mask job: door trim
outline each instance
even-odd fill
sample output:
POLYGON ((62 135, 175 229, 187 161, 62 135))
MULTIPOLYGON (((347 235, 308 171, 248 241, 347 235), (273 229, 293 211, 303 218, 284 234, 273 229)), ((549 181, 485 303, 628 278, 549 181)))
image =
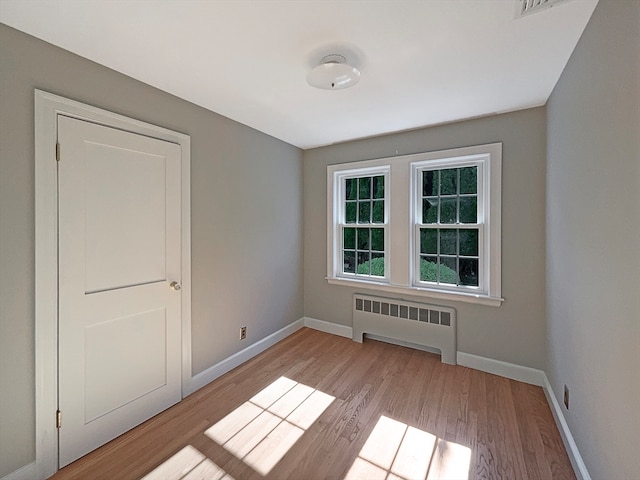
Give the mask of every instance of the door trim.
POLYGON ((35 93, 35 421, 36 457, 35 462, 37 478, 47 478, 58 470, 58 443, 55 419, 58 401, 57 350, 58 286, 58 254, 57 233, 58 229, 56 144, 57 140, 57 116, 63 115, 178 144, 181 148, 181 268, 182 300, 181 304, 182 366, 182 399, 191 392, 191 290, 190 187, 190 136, 133 119, 56 95, 36 89, 35 93))

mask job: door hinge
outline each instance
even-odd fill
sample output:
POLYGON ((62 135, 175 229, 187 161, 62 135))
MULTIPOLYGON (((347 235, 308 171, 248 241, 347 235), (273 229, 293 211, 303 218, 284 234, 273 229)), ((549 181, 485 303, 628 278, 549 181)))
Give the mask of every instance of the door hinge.
POLYGON ((56 161, 60 161, 60 144, 58 143, 56 143, 56 147, 55 151, 56 157, 56 161))
POLYGON ((61 427, 61 412, 62 411, 58 410, 56 412, 56 428, 60 429, 61 427))

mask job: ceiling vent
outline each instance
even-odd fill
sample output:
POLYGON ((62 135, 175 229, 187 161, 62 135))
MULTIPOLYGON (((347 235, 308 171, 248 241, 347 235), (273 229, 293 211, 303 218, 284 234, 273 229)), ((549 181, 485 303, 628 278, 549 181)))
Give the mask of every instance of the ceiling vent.
POLYGON ((544 10, 560 4, 567 2, 571 0, 516 0, 516 7, 515 18, 519 18, 544 10))

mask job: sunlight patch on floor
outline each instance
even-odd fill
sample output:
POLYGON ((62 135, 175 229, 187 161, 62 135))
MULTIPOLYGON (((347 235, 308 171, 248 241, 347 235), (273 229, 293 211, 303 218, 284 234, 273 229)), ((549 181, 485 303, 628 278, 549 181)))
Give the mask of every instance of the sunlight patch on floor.
POLYGON ((346 476, 346 480, 468 480, 471 455, 471 450, 465 446, 443 440, 429 433, 385 416, 381 416, 346 476))
POLYGON ((234 480, 231 476, 191 445, 188 445, 168 459, 151 472, 140 480, 234 480))
POLYGON ((206 435, 262 475, 267 475, 306 431, 320 416, 333 401, 334 397, 308 386, 284 377, 281 377, 206 430, 206 435))
POLYGON ((449 442, 439 438, 433 457, 429 471, 429 475, 427 480, 449 480, 468 479, 471 456, 471 450, 464 446, 453 442, 449 442))

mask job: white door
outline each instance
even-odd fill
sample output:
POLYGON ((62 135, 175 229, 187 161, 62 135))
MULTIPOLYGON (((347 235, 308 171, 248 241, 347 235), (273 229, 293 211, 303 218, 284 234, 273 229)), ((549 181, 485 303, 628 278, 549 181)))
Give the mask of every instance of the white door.
POLYGON ((59 318, 58 326, 59 408, 61 414, 61 427, 59 431, 59 464, 60 468, 181 400, 181 313, 180 276, 181 269, 180 146, 171 143, 63 116, 58 116, 58 138, 61 153, 58 167, 59 197, 59 318))

